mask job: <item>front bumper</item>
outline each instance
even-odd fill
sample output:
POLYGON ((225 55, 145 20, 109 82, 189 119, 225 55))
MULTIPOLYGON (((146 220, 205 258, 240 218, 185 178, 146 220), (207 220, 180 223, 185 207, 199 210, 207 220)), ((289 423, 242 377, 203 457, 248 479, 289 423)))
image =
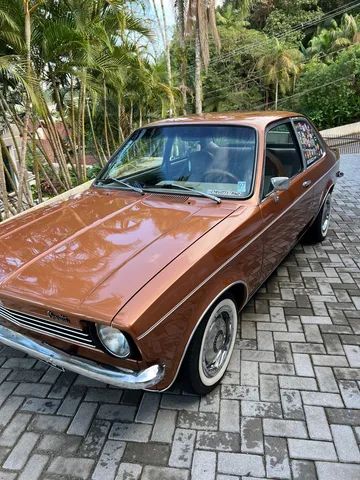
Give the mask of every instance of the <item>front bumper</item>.
POLYGON ((31 356, 63 370, 68 370, 87 377, 118 387, 128 389, 147 389, 157 384, 163 379, 165 371, 163 366, 159 365, 153 365, 141 371, 134 371, 105 366, 96 363, 79 357, 74 357, 43 342, 31 339, 23 334, 14 331, 0 324, 0 342, 12 348, 22 351, 31 356))

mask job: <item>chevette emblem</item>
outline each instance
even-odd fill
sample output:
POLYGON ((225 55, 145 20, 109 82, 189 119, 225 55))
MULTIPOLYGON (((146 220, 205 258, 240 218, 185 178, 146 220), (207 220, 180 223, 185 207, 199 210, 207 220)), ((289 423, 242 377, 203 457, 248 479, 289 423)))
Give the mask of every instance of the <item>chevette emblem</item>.
POLYGON ((64 322, 66 323, 70 323, 69 319, 67 316, 59 314, 57 314, 51 311, 47 311, 47 315, 52 319, 58 321, 64 322))

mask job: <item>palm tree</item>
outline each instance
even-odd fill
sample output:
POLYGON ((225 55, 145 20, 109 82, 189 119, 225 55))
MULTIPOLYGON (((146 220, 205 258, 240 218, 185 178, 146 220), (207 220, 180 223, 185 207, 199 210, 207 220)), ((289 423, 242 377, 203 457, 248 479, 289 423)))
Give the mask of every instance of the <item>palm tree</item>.
POLYGON ((309 42, 309 46, 306 50, 306 54, 311 57, 316 56, 328 56, 329 58, 333 58, 339 50, 355 44, 360 43, 360 31, 356 20, 352 15, 344 14, 339 25, 335 20, 332 20, 327 28, 318 28, 317 33, 309 42))
POLYGON ((273 46, 257 61, 257 69, 265 75, 265 84, 274 87, 275 109, 278 109, 279 92, 284 94, 290 89, 293 84, 292 80, 294 81, 300 70, 301 53, 296 49, 289 49, 286 45, 281 43, 278 39, 274 39, 273 46))
POLYGON ((220 39, 217 29, 215 11, 215 0, 189 0, 188 4, 183 3, 187 13, 183 16, 185 20, 185 34, 194 36, 195 40, 195 75, 194 79, 195 87, 195 107, 197 115, 202 113, 202 79, 201 77, 202 65, 207 69, 209 62, 209 36, 212 36, 216 47, 219 51, 221 46, 220 39))

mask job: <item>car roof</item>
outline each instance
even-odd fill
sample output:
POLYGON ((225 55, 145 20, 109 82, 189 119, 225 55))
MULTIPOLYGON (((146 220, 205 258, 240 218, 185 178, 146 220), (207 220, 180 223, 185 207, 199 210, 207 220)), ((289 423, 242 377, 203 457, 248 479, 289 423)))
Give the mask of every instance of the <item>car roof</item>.
POLYGON ((265 111, 243 112, 238 111, 236 112, 212 113, 206 113, 199 115, 189 115, 180 117, 170 118, 150 123, 149 126, 156 126, 179 125, 192 123, 197 124, 206 124, 210 123, 219 124, 224 124, 228 123, 231 124, 246 125, 261 128, 266 128, 267 125, 275 121, 292 117, 298 117, 302 115, 293 112, 279 111, 265 111))

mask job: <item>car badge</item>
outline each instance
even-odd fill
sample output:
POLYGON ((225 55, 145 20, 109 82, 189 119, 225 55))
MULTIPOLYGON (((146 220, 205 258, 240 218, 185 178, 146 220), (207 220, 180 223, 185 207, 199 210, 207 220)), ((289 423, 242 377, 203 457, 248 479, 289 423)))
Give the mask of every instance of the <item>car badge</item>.
POLYGON ((47 315, 53 320, 59 321, 61 322, 70 323, 69 318, 66 316, 61 314, 57 314, 51 311, 47 311, 47 315))

